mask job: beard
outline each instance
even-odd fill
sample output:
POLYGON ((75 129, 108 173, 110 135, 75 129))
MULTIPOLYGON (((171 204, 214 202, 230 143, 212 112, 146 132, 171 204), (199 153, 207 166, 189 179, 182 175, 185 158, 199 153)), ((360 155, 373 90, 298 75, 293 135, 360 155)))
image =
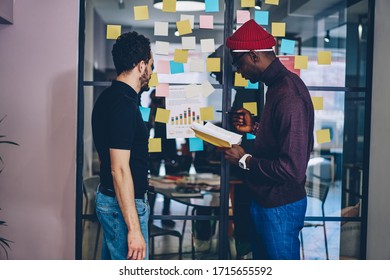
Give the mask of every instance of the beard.
POLYGON ((148 91, 150 89, 149 85, 149 81, 151 77, 151 74, 150 76, 147 68, 146 68, 144 73, 141 75, 140 80, 141 86, 141 90, 140 90, 141 92, 146 91, 148 91))

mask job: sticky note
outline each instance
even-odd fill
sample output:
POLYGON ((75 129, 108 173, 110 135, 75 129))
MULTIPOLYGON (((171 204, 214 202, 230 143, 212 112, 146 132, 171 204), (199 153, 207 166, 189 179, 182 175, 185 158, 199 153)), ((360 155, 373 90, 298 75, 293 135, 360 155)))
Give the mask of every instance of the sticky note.
POLYGON ((170 70, 171 74, 184 73, 184 67, 183 63, 179 63, 174 61, 170 61, 170 70))
POLYGON ((315 110, 323 110, 323 97, 317 97, 313 96, 311 97, 314 109, 315 110))
POLYGON ((243 107, 249 111, 255 116, 257 116, 258 112, 257 114, 257 102, 244 102, 243 105, 243 107))
POLYGON ((168 110, 161 108, 157 108, 156 113, 155 122, 168 123, 170 115, 170 110, 168 110))
POLYGON ((190 71, 193 72, 204 72, 205 70, 205 61, 202 59, 198 59, 193 58, 190 62, 190 71))
POLYGON ((283 37, 285 36, 286 24, 287 23, 281 22, 273 22, 272 25, 272 35, 276 37, 283 37))
POLYGON ((181 15, 180 16, 180 21, 189 20, 190 22, 191 29, 194 29, 194 22, 195 16, 193 15, 189 15, 183 14, 181 15))
POLYGON ((328 129, 324 129, 320 130, 317 130, 316 133, 317 142, 318 144, 327 143, 331 141, 330 136, 330 130, 328 129))
POLYGON ((208 72, 220 72, 221 70, 221 66, 220 59, 219 57, 217 58, 207 58, 206 63, 206 68, 208 72))
POLYGON ((219 12, 219 0, 205 0, 205 12, 219 12))
POLYGON ((207 80, 202 83, 201 88, 202 96, 205 98, 212 94, 215 90, 215 89, 212 85, 212 84, 207 80))
POLYGON ((252 140, 256 138, 256 136, 255 135, 250 133, 246 133, 246 136, 247 140, 252 140))
POLYGON ((200 15, 199 18, 199 28, 204 29, 213 29, 214 27, 214 16, 210 15, 200 15))
POLYGON ((248 79, 248 86, 244 87, 247 89, 259 89, 259 82, 253 83, 251 83, 248 79))
POLYGON ((204 145, 203 140, 202 140, 198 138, 189 138, 189 148, 190 152, 203 151, 204 149, 204 145))
POLYGON ((191 84, 186 86, 185 85, 184 90, 186 98, 190 98, 199 97, 201 93, 201 86, 195 84, 191 84))
POLYGON ((249 20, 250 20, 250 12, 246 10, 237 10, 236 13, 237 24, 242 24, 249 20))
POLYGON ((162 151, 161 138, 149 138, 148 147, 148 149, 149 153, 156 152, 160 152, 162 151))
POLYGON ((248 80, 244 79, 240 73, 235 72, 235 75, 234 86, 239 87, 247 87, 248 85, 249 80, 248 82, 248 80))
POLYGON ((294 61, 294 69, 307 69, 308 67, 308 56, 297 56, 299 55, 295 56, 294 61))
POLYGON ((175 48, 174 57, 174 62, 185 63, 187 63, 188 59, 188 50, 176 49, 175 48))
POLYGON ((106 34, 106 38, 108 39, 112 39, 116 40, 121 34, 121 25, 107 25, 106 34))
POLYGON ((331 51, 319 51, 318 54, 318 64, 323 65, 330 65, 331 63, 331 51))
POLYGON ((255 15, 254 18, 256 22, 260 25, 268 25, 269 23, 269 11, 255 11, 255 15))
POLYGON ((190 21, 188 19, 186 20, 176 22, 177 29, 178 31, 180 36, 183 35, 192 33, 192 30, 190 21))
POLYGON ((169 46, 170 46, 169 42, 160 41, 156 41, 155 46, 155 54, 166 55, 170 54, 169 53, 169 46))
POLYGON ((163 4, 162 11, 165 12, 176 12, 176 0, 163 0, 163 4))
POLYGON ((151 77, 148 84, 150 88, 151 87, 155 87, 159 84, 158 77, 157 73, 152 73, 151 77))
POLYGON ((214 107, 212 106, 207 106, 209 107, 204 107, 200 108, 200 116, 202 121, 208 120, 210 121, 214 120, 214 107))
POLYGON ((282 39, 281 42, 280 52, 283 53, 290 54, 294 54, 295 50, 295 42, 294 40, 282 39))
POLYGON ((149 119, 151 108, 147 108, 145 107, 139 106, 140 112, 141 112, 142 118, 144 122, 148 122, 149 120, 149 119))
POLYGON ((156 96, 159 97, 168 97, 169 95, 169 84, 161 83, 156 86, 156 96))
POLYGON ((202 39, 200 40, 201 46, 201 52, 211 52, 211 53, 215 51, 215 44, 214 39, 202 39))
POLYGON ((250 7, 248 8, 252 7, 255 7, 255 0, 241 0, 241 7, 250 7))
POLYGON ((265 4, 275 5, 279 5, 279 0, 265 0, 265 4))
POLYGON ((169 26, 168 22, 164 22, 156 21, 154 24, 154 35, 157 36, 168 36, 169 26))
POLYGON ((166 60, 158 60, 156 63, 156 69, 157 73, 162 74, 170 74, 170 61, 166 60))
POLYGON ((181 37, 182 41, 182 49, 187 49, 187 50, 191 49, 192 50, 196 49, 196 38, 193 36, 189 36, 187 37, 181 37))
POLYGON ((137 20, 148 20, 149 18, 148 6, 146 5, 142 5, 144 6, 134 6, 134 19, 137 20))

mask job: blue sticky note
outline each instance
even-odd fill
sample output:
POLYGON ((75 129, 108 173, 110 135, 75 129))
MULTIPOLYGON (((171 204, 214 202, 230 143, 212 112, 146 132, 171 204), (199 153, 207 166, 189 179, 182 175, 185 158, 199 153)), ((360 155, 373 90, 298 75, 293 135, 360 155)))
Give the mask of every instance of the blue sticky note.
POLYGON ((292 54, 292 55, 294 54, 295 46, 295 41, 286 39, 282 39, 280 51, 281 53, 292 54))
POLYGON ((142 116, 142 118, 144 122, 148 122, 149 121, 150 111, 151 113, 151 108, 147 108, 139 106, 140 111, 142 116))
POLYGON ((179 63, 174 61, 170 61, 170 68, 171 74, 184 73, 184 65, 183 63, 179 63))
POLYGON ((205 12, 219 12, 219 0, 205 0, 205 12))
POLYGON ((255 11, 255 21, 260 25, 268 25, 269 23, 269 11, 255 11))
POLYGON ((250 133, 246 133, 246 136, 247 140, 252 140, 256 138, 256 136, 255 135, 250 133))
POLYGON ((254 83, 251 83, 249 80, 248 82, 248 86, 245 87, 245 89, 259 89, 259 84, 258 82, 254 83))
POLYGON ((189 148, 190 152, 203 151, 204 149, 204 145, 203 140, 202 140, 198 138, 189 138, 189 148))

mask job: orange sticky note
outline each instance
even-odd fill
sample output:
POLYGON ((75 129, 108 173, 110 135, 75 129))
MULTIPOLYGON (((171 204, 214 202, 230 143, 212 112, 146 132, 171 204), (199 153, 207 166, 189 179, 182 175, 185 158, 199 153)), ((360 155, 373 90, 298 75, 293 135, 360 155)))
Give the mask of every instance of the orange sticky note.
POLYGON ((149 153, 156 152, 160 152, 162 151, 161 138, 149 138, 148 145, 148 149, 149 153))
POLYGON ((272 35, 276 37, 285 37, 286 25, 286 23, 282 22, 273 22, 272 25, 272 35))
POLYGON ((146 5, 142 6, 134 6, 134 19, 137 20, 147 20, 149 19, 148 6, 146 5))
POLYGON ((107 25, 106 36, 107 39, 112 39, 116 40, 121 34, 121 25, 107 25))
POLYGON ((162 9, 163 12, 176 12, 176 0, 163 0, 163 4, 162 9))
POLYGON ((220 72, 221 70, 220 59, 219 57, 217 58, 207 58, 206 63, 206 68, 208 72, 220 72))
POLYGON ((279 5, 279 0, 265 0, 265 4, 275 5, 279 5))
POLYGON ((307 69, 308 67, 308 56, 297 56, 299 55, 295 56, 294 61, 294 69, 307 69))
POLYGON ((200 116, 202 121, 209 120, 214 120, 214 107, 212 106, 207 106, 209 107, 204 107, 200 108, 200 116))
POLYGON ((248 8, 252 7, 255 7, 255 0, 241 0, 241 7, 250 7, 248 8))
POLYGON ((155 120, 155 122, 168 123, 170 115, 170 110, 168 110, 161 108, 157 108, 155 120))
POLYGON ((183 63, 187 63, 188 59, 188 50, 176 49, 175 48, 174 57, 174 62, 183 63))
POLYGON ((257 116, 258 112, 257 111, 257 102, 244 102, 243 104, 243 108, 247 109, 249 111, 255 116, 257 116))
POLYGON ((177 29, 179 33, 180 36, 183 35, 192 33, 192 30, 190 20, 185 20, 176 22, 177 29))
POLYGON ((235 75, 234 86, 239 87, 247 87, 249 83, 249 81, 243 78, 241 74, 236 72, 235 75))
POLYGON ((157 73, 152 73, 151 77, 148 84, 150 88, 151 87, 155 87, 159 84, 158 77, 157 73))
POLYGON ((330 130, 328 129, 321 129, 323 130, 318 130, 316 131, 317 143, 321 144, 323 143, 327 143, 331 141, 330 136, 330 130))
POLYGON ((318 64, 321 65, 330 65, 331 63, 331 55, 332 57, 331 51, 319 51, 318 54, 318 64))
POLYGON ((323 110, 323 97, 318 97, 312 96, 314 97, 311 97, 314 109, 315 110, 323 110))

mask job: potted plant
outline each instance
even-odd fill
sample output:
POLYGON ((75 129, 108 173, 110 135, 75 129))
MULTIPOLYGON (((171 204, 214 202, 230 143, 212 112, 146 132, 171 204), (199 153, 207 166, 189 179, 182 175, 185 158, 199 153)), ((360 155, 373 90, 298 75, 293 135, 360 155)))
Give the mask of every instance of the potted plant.
MULTIPOLYGON (((8 249, 10 249, 10 243, 12 243, 12 241, 0 236, 0 246, 5 253, 8 260, 8 249)), ((0 144, 5 145, 3 144, 13 145, 18 145, 16 146, 20 145, 12 141, 4 140, 6 136, 4 135, 0 135, 0 144)), ((0 154, 0 164, 1 164, 0 168, 0 172, 1 174, 4 168, 4 162, 0 154)), ((0 226, 7 226, 6 221, 0 220, 0 226)), ((0 124, 5 119, 6 115, 0 120, 0 124)), ((1 211, 1 207, 0 209, 1 211)))

